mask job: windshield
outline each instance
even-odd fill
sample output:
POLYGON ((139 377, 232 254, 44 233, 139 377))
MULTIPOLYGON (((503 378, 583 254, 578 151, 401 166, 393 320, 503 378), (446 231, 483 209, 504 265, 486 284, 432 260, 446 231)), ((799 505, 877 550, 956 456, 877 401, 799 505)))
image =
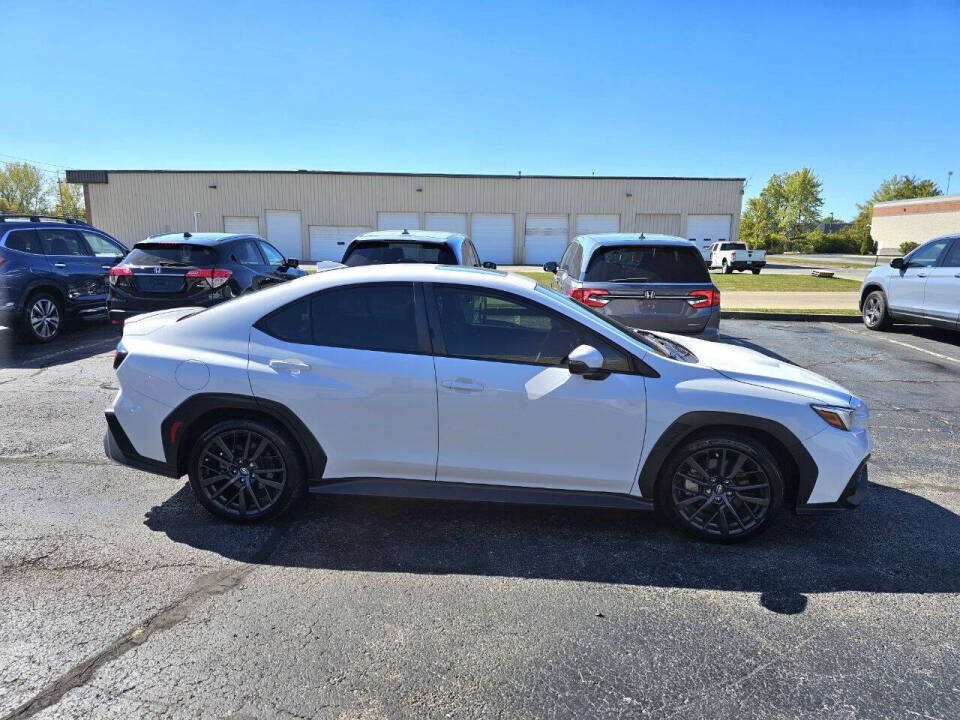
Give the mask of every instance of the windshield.
POLYGON ((188 266, 213 266, 218 258, 215 249, 205 246, 177 243, 138 243, 127 256, 125 264, 137 266, 179 265, 188 266))
POLYGON ((348 267, 377 264, 402 263, 420 263, 454 265, 458 264, 453 252, 447 245, 440 243, 419 243, 399 241, 373 241, 354 244, 347 252, 342 261, 348 267))
POLYGON ((625 245, 601 247, 594 252, 584 275, 584 282, 691 283, 710 283, 710 278, 701 255, 696 249, 688 246, 653 246, 625 245))
POLYGON ((638 341, 657 355, 687 362, 697 362, 696 356, 685 347, 647 331, 630 327, 609 316, 605 316, 559 292, 551 288, 538 284, 536 290, 557 300, 576 312, 599 320, 630 340, 638 341))

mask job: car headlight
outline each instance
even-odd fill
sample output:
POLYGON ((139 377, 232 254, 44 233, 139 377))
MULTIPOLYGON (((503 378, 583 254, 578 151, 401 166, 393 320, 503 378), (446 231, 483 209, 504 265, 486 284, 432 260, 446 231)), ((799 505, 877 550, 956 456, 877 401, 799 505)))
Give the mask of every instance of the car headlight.
POLYGON ((845 430, 866 429, 869 414, 865 403, 858 398, 851 398, 851 406, 811 405, 811 407, 826 423, 835 428, 845 430))

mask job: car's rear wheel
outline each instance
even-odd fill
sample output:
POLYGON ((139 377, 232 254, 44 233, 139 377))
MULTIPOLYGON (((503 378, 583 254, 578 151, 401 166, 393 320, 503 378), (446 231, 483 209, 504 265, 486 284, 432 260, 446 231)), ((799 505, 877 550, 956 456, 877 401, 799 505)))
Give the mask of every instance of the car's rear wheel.
POLYGON ((60 335, 63 324, 63 308, 58 298, 50 292, 42 291, 35 293, 28 298, 24 306, 18 329, 20 335, 26 340, 39 343, 45 343, 50 342, 60 335))
POLYGON ((784 480, 776 459, 762 443, 748 436, 736 436, 724 431, 700 436, 676 449, 665 464, 658 487, 658 506, 684 531, 699 538, 722 542, 744 541, 768 528, 782 502, 784 493, 784 480))
POLYGON ((891 322, 884 293, 878 289, 868 294, 863 304, 862 312, 864 325, 869 329, 874 330, 885 330, 890 327, 891 322))
POLYGON ((247 522, 267 519, 281 514, 303 493, 305 486, 303 465, 296 447, 284 431, 273 423, 249 419, 238 419, 217 423, 203 432, 193 446, 189 462, 189 478, 196 497, 206 509, 219 517, 238 522, 247 522))
POLYGON ((761 271, 761 269, 759 268, 756 268, 751 270, 754 275, 759 275, 761 271))
POLYGON ((732 269, 729 265, 726 259, 724 259, 722 263, 722 267, 724 275, 725 274, 732 274, 733 270, 732 269))

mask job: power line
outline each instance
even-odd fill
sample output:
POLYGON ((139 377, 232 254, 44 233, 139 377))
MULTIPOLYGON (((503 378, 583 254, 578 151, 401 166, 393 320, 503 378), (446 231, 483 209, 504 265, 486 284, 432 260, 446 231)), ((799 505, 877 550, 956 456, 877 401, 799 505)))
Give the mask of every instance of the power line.
POLYGON ((0 153, 0 157, 3 157, 24 162, 26 162, 37 165, 42 165, 63 170, 69 169, 68 166, 33 160, 3 153, 0 153))

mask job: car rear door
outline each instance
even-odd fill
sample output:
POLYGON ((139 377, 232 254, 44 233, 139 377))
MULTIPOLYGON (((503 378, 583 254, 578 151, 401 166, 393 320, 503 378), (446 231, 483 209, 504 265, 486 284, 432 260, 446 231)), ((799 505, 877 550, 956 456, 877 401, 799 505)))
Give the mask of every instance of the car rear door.
POLYGON ((51 269, 70 300, 81 314, 96 312, 105 308, 106 302, 106 286, 104 278, 109 269, 104 270, 101 266, 107 263, 92 254, 78 231, 66 228, 42 228, 37 230, 41 245, 51 269))
POLYGON ((439 433, 437 481, 628 493, 637 471, 644 432, 646 411, 644 377, 633 373, 628 354, 573 320, 526 297, 465 285, 427 285, 436 366, 439 433), (568 352, 585 341, 601 350, 613 372, 602 381, 571 374, 565 364, 568 352))
POLYGON ((926 317, 943 324, 956 326, 960 321, 960 238, 954 238, 937 266, 930 268, 924 291, 924 302, 923 311, 926 317))
POLYGON ((250 331, 248 374, 254 396, 283 404, 298 416, 316 437, 327 457, 324 478, 400 478, 435 481, 437 453, 437 399, 434 363, 430 353, 422 296, 413 283, 377 283, 332 288, 295 301, 260 320, 250 331))

